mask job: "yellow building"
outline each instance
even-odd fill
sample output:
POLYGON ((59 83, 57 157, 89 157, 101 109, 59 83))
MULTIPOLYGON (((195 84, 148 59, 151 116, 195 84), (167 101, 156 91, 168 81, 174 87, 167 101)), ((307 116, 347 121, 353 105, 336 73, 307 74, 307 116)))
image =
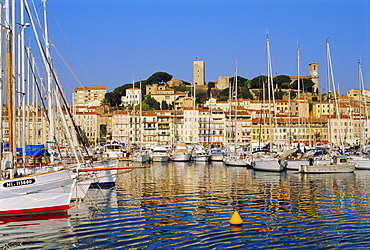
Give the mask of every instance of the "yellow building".
POLYGON ((325 102, 312 102, 312 118, 319 118, 323 116, 335 115, 335 103, 332 101, 329 102, 331 103, 325 102))
POLYGON ((73 104, 75 107, 78 106, 82 106, 86 107, 91 106, 99 106, 101 102, 105 97, 106 91, 106 86, 93 86, 89 87, 82 87, 76 88, 74 89, 73 98, 73 104))

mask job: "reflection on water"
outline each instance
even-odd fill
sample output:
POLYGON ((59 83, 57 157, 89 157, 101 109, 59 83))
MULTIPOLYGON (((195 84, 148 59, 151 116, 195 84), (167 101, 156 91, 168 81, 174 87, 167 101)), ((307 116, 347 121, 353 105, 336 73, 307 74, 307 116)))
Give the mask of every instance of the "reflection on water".
POLYGON ((6 222, 0 225, 0 248, 21 246, 26 248, 81 249, 168 249, 191 248, 219 249, 230 248, 240 249, 337 248, 370 248, 370 242, 367 236, 370 230, 369 210, 370 184, 370 171, 358 171, 346 174, 302 174, 293 171, 278 173, 256 171, 243 167, 227 167, 221 161, 209 164, 200 162, 156 162, 149 168, 126 170, 120 170, 115 188, 107 189, 91 189, 83 202, 79 203, 69 211, 70 218, 48 219, 30 223, 6 222), (244 221, 242 227, 230 226, 228 222, 234 210, 238 210, 244 221))
POLYGON ((0 219, 0 249, 27 249, 31 248, 52 249, 58 249, 61 243, 68 248, 73 248, 73 237, 66 241, 62 240, 63 236, 71 234, 72 230, 69 215, 67 214, 53 214, 55 215, 12 218, 6 218, 0 219))

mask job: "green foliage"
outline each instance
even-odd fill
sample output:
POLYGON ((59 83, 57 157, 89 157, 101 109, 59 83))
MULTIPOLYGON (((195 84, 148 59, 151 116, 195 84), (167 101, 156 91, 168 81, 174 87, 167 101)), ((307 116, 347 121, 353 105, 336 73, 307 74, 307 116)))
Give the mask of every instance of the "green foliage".
POLYGON ((248 99, 253 100, 253 96, 250 91, 249 88, 245 87, 241 87, 239 93, 240 91, 240 97, 244 99, 248 99))
POLYGON ((163 81, 163 82, 167 82, 171 80, 173 76, 165 72, 157 72, 153 74, 147 79, 147 80, 146 84, 150 85, 155 84, 157 84, 163 81))
POLYGON ((174 86, 170 88, 176 91, 185 92, 186 92, 186 91, 190 93, 191 91, 192 93, 192 88, 191 88, 187 86, 174 86))
POLYGON ((146 95, 144 98, 143 104, 147 104, 150 108, 150 110, 159 110, 160 108, 160 103, 149 95, 146 95))
POLYGON ((281 89, 289 89, 290 87, 290 83, 285 82, 281 84, 281 89))
POLYGON ((297 95, 297 92, 295 91, 291 91, 290 94, 290 99, 295 99, 297 95))
POLYGON ((283 98, 284 93, 283 92, 281 89, 278 89, 278 90, 274 92, 275 98, 275 100, 282 100, 283 98))
MULTIPOLYGON (((301 79, 300 80, 300 90, 302 91, 313 92, 313 87, 315 84, 312 80, 305 78, 301 79)), ((297 80, 293 82, 290 87, 292 89, 297 89, 298 91, 298 80, 297 80)))
POLYGON ((278 88, 283 88, 283 83, 286 88, 289 88, 289 84, 291 83, 291 80, 289 76, 285 75, 280 75, 273 78, 274 87, 275 85, 278 88))
POLYGON ((109 102, 109 106, 112 107, 118 107, 121 103, 121 95, 120 95, 115 92, 109 92, 105 94, 105 99, 109 102))
POLYGON ((205 102, 208 98, 208 96, 206 92, 202 90, 196 90, 196 103, 205 103, 205 102))
POLYGON ((207 84, 208 88, 207 90, 207 94, 209 97, 212 89, 213 88, 215 87, 215 83, 213 82, 208 82, 208 86, 207 84))
POLYGON ((229 88, 227 88, 223 90, 219 93, 219 99, 223 101, 227 101, 229 98, 229 88))
MULTIPOLYGON (((237 86, 240 87, 247 87, 247 81, 249 80, 243 77, 239 76, 237 78, 237 86)), ((229 79, 229 83, 232 84, 234 83, 234 78, 236 77, 232 77, 229 79)))
POLYGON ((167 102, 164 100, 162 100, 161 105, 161 110, 169 110, 169 106, 167 102))
POLYGON ((267 76, 261 75, 260 76, 253 78, 250 82, 250 87, 253 89, 262 89, 263 87, 263 83, 265 83, 265 87, 266 89, 267 81, 267 76))

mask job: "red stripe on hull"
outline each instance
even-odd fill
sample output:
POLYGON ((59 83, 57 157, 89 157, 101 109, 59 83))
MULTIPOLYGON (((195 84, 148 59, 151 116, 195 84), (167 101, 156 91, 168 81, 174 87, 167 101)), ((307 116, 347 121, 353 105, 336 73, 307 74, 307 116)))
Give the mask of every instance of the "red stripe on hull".
POLYGON ((67 205, 59 205, 61 206, 44 207, 40 208, 24 209, 16 210, 12 210, 0 211, 0 218, 3 217, 7 217, 17 215, 23 216, 21 215, 39 214, 43 214, 56 213, 64 211, 66 211, 73 206, 67 205))

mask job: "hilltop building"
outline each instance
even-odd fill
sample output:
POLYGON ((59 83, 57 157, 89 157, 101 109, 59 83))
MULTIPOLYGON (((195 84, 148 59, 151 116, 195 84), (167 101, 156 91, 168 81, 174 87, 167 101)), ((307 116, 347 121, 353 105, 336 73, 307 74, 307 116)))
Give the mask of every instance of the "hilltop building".
POLYGON ((318 68, 318 63, 310 63, 309 66, 309 79, 313 81, 315 83, 314 87, 314 91, 318 90, 319 79, 318 68))
POLYGON ((205 85, 205 66, 204 61, 194 61, 193 68, 193 84, 196 85, 205 85))
POLYGON ((141 90, 138 88, 128 88, 130 89, 126 89, 126 95, 121 97, 121 105, 123 106, 132 105, 136 105, 142 102, 142 97, 141 90))

